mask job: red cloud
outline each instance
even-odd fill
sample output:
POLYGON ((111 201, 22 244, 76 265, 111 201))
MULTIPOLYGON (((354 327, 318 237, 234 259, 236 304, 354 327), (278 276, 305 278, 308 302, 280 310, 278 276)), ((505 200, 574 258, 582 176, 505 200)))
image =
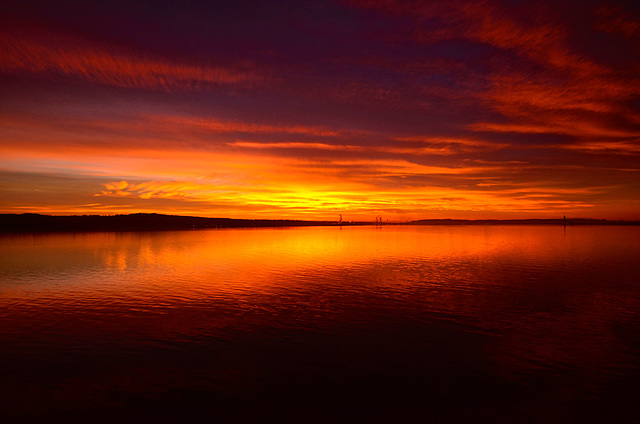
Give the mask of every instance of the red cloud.
POLYGON ((217 66, 188 63, 160 58, 111 45, 93 43, 85 40, 43 31, 30 32, 20 31, 5 31, 0 31, 0 72, 62 75, 96 83, 124 87, 170 90, 188 90, 201 88, 213 85, 252 85, 261 79, 254 70, 231 66, 217 66))

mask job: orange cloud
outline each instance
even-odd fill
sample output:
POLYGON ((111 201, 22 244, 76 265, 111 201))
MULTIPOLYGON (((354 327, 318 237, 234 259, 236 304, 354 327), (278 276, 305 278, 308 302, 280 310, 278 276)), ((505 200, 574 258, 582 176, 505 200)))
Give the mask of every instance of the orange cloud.
MULTIPOLYGON (((574 145, 564 145, 559 147, 567 149, 580 150, 596 153, 607 153, 605 152, 621 154, 640 154, 640 139, 625 141, 608 140, 606 141, 593 141, 591 142, 587 141, 574 145)), ((640 169, 633 169, 633 171, 640 171, 640 169)))
POLYGON ((225 121, 213 118, 195 118, 172 116, 172 117, 163 116, 159 117, 150 117, 151 119, 166 123, 178 125, 180 127, 201 129, 213 132, 227 133, 232 132, 263 133, 282 133, 308 135, 324 137, 334 137, 346 132, 343 130, 335 130, 324 127, 295 125, 272 125, 233 121, 225 121))
MULTIPOLYGON (((469 125, 469 128, 475 131, 528 133, 539 134, 563 134, 584 137, 602 137, 619 138, 640 137, 640 132, 624 130, 625 129, 610 128, 592 121, 576 119, 571 120, 559 116, 555 121, 525 124, 478 123, 469 125)), ((633 147, 633 142, 628 144, 633 147)), ((566 147, 574 147, 570 145, 566 147)))
POLYGON ((214 184, 196 183, 185 181, 150 181, 135 183, 122 181, 107 184, 100 196, 123 197, 151 200, 158 199, 176 199, 200 203, 204 211, 207 205, 222 205, 242 211, 261 209, 282 216, 308 216, 330 219, 337 213, 368 220, 372 215, 383 212, 409 216, 422 212, 447 211, 451 212, 460 211, 475 213, 500 210, 504 213, 532 213, 557 214, 561 211, 576 212, 591 208, 593 204, 580 200, 569 200, 557 199, 555 194, 541 192, 521 193, 514 197, 504 197, 490 191, 478 191, 433 187, 429 187, 395 190, 377 190, 375 196, 371 194, 370 187, 347 185, 343 187, 334 185, 313 187, 309 184, 279 184, 267 192, 237 187, 232 190, 214 184))
POLYGON ((413 156, 430 155, 451 155, 461 152, 450 145, 437 145, 434 143, 424 147, 379 146, 372 146, 352 145, 305 142, 254 142, 239 141, 231 143, 227 145, 244 148, 265 150, 276 149, 299 149, 353 152, 384 153, 413 156))
POLYGON ((425 135, 418 135, 416 136, 408 136, 395 138, 397 140, 424 144, 428 146, 421 148, 428 152, 436 152, 440 151, 443 154, 449 154, 479 151, 493 151, 510 146, 506 143, 487 140, 483 140, 476 138, 450 138, 436 137, 425 135))
MULTIPOLYGON (((9 144, 14 144, 9 132, 16 133, 15 143, 17 148, 24 147, 25 141, 20 136, 28 133, 30 145, 41 144, 43 149, 50 145, 50 140, 55 132, 65 133, 56 149, 74 145, 80 149, 81 140, 85 139, 90 149, 111 148, 115 147, 133 149, 150 146, 172 148, 176 139, 189 142, 183 148, 205 149, 217 141, 210 136, 226 135, 231 136, 240 133, 244 135, 286 134, 327 138, 337 138, 343 136, 366 135, 366 131, 346 129, 333 129, 325 127, 297 125, 273 125, 235 120, 224 120, 213 117, 204 118, 175 115, 164 115, 141 112, 137 114, 110 116, 98 119, 92 116, 83 119, 58 116, 54 113, 37 115, 7 114, 0 116, 0 129, 5 135, 5 141, 9 144), (104 141, 106 146, 96 141, 104 141)), ((226 144, 236 144, 240 147, 242 142, 226 144)), ((318 148, 323 143, 316 143, 318 148)))
POLYGON ((319 143, 309 142, 310 143, 300 142, 254 142, 238 141, 230 143, 227 145, 245 148, 256 149, 307 149, 322 150, 345 151, 363 151, 368 149, 364 146, 319 143))

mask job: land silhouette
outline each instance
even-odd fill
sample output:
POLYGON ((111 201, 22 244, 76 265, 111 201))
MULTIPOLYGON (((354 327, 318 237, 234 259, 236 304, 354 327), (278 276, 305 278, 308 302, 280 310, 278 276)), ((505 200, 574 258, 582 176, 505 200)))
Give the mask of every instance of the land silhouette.
MULTIPOLYGON (((115 215, 83 215, 61 216, 25 213, 26 214, 0 214, 0 233, 47 232, 81 232, 104 231, 152 231, 220 228, 289 227, 328 226, 350 226, 373 225, 375 222, 355 221, 330 221, 310 220, 214 218, 143 213, 115 215)), ((628 221, 597 219, 524 219, 490 220, 440 219, 426 219, 400 223, 404 225, 640 225, 640 221, 628 221)), ((399 223, 387 223, 383 225, 398 225, 399 223)), ((375 225, 381 225, 380 220, 376 220, 375 225)))

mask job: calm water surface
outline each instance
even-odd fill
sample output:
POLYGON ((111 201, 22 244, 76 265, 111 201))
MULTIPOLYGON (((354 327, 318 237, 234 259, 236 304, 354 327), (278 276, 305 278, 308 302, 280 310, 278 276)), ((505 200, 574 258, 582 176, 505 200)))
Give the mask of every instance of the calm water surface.
POLYGON ((0 415, 12 422, 477 422, 498 423, 639 422, 640 342, 640 227, 548 227, 502 226, 420 227, 415 226, 226 230, 138 233, 104 233, 0 236, 0 415))

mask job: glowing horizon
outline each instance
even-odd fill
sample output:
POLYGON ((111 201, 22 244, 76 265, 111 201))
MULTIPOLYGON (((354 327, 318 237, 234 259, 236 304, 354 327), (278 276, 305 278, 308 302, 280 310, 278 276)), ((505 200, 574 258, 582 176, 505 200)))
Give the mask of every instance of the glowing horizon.
POLYGON ((640 34, 640 10, 623 2, 554 4, 453 1, 444 5, 425 3, 340 1, 311 4, 245 5, 240 3, 122 8, 107 2, 91 5, 71 1, 17 2, 4 9, 0 34, 0 213, 97 214, 149 212, 210 217, 316 219, 372 220, 378 215, 395 222, 427 218, 491 219, 572 217, 640 220, 640 62, 636 49, 640 34))

